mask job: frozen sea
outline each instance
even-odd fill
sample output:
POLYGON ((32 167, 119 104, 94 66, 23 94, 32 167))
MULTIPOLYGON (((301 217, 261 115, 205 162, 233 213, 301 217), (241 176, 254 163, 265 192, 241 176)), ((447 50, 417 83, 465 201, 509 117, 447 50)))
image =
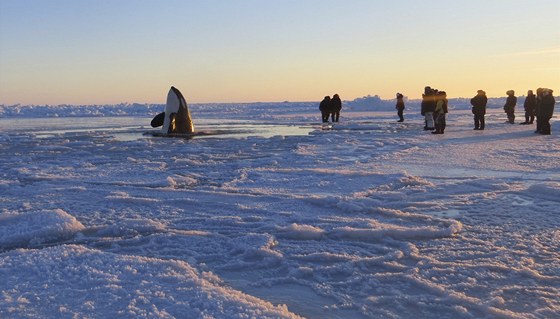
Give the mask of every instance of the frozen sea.
MULTIPOLYGON (((343 107, 341 122, 326 130, 319 125, 318 103, 192 104, 191 110, 196 130, 206 134, 189 139, 153 137, 144 133, 158 130, 148 126, 152 117, 163 110, 163 105, 68 106, 0 106, 0 318, 500 318, 560 318, 560 121, 554 116, 551 136, 534 134, 534 125, 508 125, 498 102, 488 110, 486 131, 473 131, 472 114, 460 101, 452 103, 445 135, 433 135, 425 131, 416 104, 407 105, 404 123, 398 123, 392 107, 373 109, 350 103, 343 107)), ((523 117, 518 106, 517 123, 523 117)))

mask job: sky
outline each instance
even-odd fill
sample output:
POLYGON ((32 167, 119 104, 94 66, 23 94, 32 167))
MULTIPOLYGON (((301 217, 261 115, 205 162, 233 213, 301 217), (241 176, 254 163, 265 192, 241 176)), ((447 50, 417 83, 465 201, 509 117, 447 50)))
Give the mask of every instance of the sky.
POLYGON ((255 0, 119 0, 76 1, 72 0, 0 0, 0 104, 75 104, 164 103, 170 86, 177 86, 190 103, 225 102, 320 101, 324 96, 338 93, 344 101, 373 94, 391 100, 398 91, 411 98, 419 98, 427 85, 446 91, 450 97, 471 97, 481 88, 494 97, 505 96, 505 91, 513 88, 518 96, 538 87, 549 87, 560 93, 560 2, 556 0, 490 0, 427 1, 405 0, 385 1, 363 0, 287 0, 277 1, 255 0))

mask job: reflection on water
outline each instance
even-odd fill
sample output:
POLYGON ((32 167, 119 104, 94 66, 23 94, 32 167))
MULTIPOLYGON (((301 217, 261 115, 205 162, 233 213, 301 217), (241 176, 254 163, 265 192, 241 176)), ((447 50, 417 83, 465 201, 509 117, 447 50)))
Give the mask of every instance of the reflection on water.
MULTIPOLYGON (((63 118, 34 118, 0 119, 0 133, 32 133, 39 138, 48 138, 58 135, 86 133, 108 135, 120 141, 129 141, 144 138, 157 138, 146 133, 157 133, 161 131, 157 128, 152 128, 149 124, 152 118, 126 117, 67 117, 63 118)), ((196 134, 188 138, 245 138, 250 136, 269 138, 275 136, 296 136, 307 135, 316 128, 309 126, 304 127, 285 124, 276 124, 260 123, 249 121, 231 121, 225 122, 221 120, 209 119, 198 119, 195 124, 196 134)))

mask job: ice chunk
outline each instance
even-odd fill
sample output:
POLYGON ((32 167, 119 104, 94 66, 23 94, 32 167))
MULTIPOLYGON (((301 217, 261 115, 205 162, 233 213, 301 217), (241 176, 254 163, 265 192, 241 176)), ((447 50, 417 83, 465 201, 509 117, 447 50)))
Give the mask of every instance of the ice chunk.
POLYGON ((48 210, 34 211, 19 213, 4 213, 0 215, 0 249, 34 246, 50 242, 67 239, 73 236, 75 233, 84 229, 84 227, 77 219, 60 208, 55 210, 48 210))

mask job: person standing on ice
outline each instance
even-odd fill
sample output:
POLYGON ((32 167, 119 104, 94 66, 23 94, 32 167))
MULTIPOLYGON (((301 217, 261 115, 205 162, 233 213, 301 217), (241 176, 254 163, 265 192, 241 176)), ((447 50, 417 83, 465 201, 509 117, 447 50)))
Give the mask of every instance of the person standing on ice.
POLYGON ((472 106, 472 112, 474 115, 474 130, 484 130, 485 126, 485 118, 487 101, 488 101, 485 91, 479 89, 476 96, 472 98, 470 102, 472 106))
POLYGON ((540 133, 544 135, 551 135, 551 130, 550 119, 552 118, 555 106, 555 99, 552 94, 554 90, 548 89, 543 89, 543 96, 541 104, 540 117, 542 118, 541 131, 540 133))
POLYGON ((320 109, 322 119, 322 123, 328 123, 330 112, 330 106, 331 100, 330 96, 325 96, 323 100, 320 103, 319 109, 320 109))
POLYGON ((532 90, 529 90, 524 102, 525 118, 525 122, 519 123, 522 125, 533 124, 535 116, 536 100, 536 96, 534 95, 532 90))
POLYGON ((342 103, 340 98, 338 94, 334 94, 332 99, 331 100, 331 106, 332 122, 334 123, 339 121, 340 112, 342 108, 342 103))
POLYGON ((395 107, 397 110, 397 114, 399 117, 398 123, 399 122, 403 122, 404 120, 404 118, 403 113, 405 108, 405 104, 403 99, 404 97, 401 93, 397 93, 396 96, 397 102, 395 107))
POLYGON ((515 94, 514 90, 508 90, 506 93, 508 96, 506 100, 506 104, 504 106, 504 111, 507 115, 508 121, 505 123, 514 124, 515 116, 515 107, 517 103, 517 99, 514 94, 515 94))
POLYGON ((535 133, 541 133, 542 129, 541 127, 542 121, 542 119, 540 115, 540 111, 542 102, 543 94, 543 88, 538 88, 536 91, 536 101, 535 108, 536 124, 536 128, 535 133))
POLYGON ((422 94, 421 111, 421 115, 425 117, 425 123, 424 130, 434 130, 434 122, 433 113, 435 109, 436 105, 434 91, 431 87, 427 86, 423 95, 422 94))
POLYGON ((447 112, 447 102, 446 93, 443 91, 437 93, 437 96, 435 97, 436 103, 435 111, 433 113, 435 125, 435 131, 432 132, 432 134, 443 134, 446 127, 446 120, 445 115, 447 112))

